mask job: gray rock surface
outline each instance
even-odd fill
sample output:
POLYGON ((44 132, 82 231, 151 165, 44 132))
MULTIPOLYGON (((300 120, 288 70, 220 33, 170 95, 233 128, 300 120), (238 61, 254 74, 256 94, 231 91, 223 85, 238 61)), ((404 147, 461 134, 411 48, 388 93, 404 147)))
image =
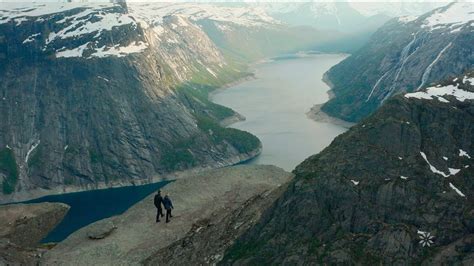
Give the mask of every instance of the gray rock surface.
POLYGON ((162 31, 159 35, 151 28, 146 28, 128 16, 122 6, 106 4, 104 8, 78 8, 37 17, 27 17, 21 24, 11 20, 0 24, 0 202, 18 201, 47 194, 147 183, 158 180, 170 173, 195 168, 211 168, 234 164, 258 154, 260 147, 258 139, 248 133, 219 127, 220 120, 235 114, 232 110, 210 103, 205 90, 190 81, 198 75, 201 81, 218 85, 234 80, 241 73, 236 68, 226 69, 227 64, 221 52, 200 28, 183 17, 167 16, 160 25, 162 31), (50 34, 101 19, 104 14, 119 16, 132 22, 101 31, 69 37, 61 36, 50 42, 50 34), (125 56, 91 57, 103 47, 116 46, 125 47, 138 43, 148 43, 147 50, 125 56), (80 57, 58 57, 58 52, 68 48, 73 51, 79 46, 85 46, 80 57), (160 39, 175 40, 175 45, 160 39), (79 17, 83 22, 74 24, 79 17), (225 70, 225 75, 217 76, 225 70))
POLYGON ((391 96, 401 93, 414 91, 443 80, 454 75, 460 75, 471 69, 474 64, 474 54, 471 47, 474 41, 472 5, 464 3, 451 3, 446 6, 427 13, 411 21, 392 19, 376 31, 365 46, 340 63, 329 70, 327 76, 333 83, 333 92, 336 96, 322 106, 322 110, 332 116, 352 122, 359 121, 375 111, 391 96), (449 17, 457 17, 460 21, 465 17, 470 18, 461 23, 441 25, 434 27, 426 26, 425 19, 436 13, 449 17), (442 14, 454 5, 464 5, 457 9, 459 14, 442 14))
MULTIPOLYGON (((157 261, 161 258, 153 255, 165 252, 175 263, 180 261, 174 250, 180 242, 195 238, 189 236, 198 231, 206 234, 214 224, 224 220, 226 216, 232 216, 253 201, 264 202, 257 199, 260 197, 270 199, 265 193, 270 193, 287 183, 293 175, 273 166, 237 166, 212 170, 189 176, 171 183, 162 189, 163 194, 169 193, 174 205, 173 217, 170 223, 155 223, 156 210, 153 204, 153 194, 121 215, 97 222, 74 233, 45 254, 41 263, 45 265, 89 265, 93 264, 108 265, 126 265, 157 261), (107 231, 112 222, 117 228, 113 233, 100 240, 90 240, 87 232, 101 230, 107 231), (169 246, 170 253, 164 251, 169 246)), ((212 239, 217 239, 229 237, 229 241, 220 241, 229 246, 233 236, 227 236, 225 231, 217 230, 212 239)), ((248 222, 244 219, 243 221, 233 221, 223 222, 222 226, 233 225, 242 222, 243 229, 249 225, 243 225, 248 222)), ((248 217, 255 223, 261 209, 252 211, 248 217)), ((224 251, 217 249, 198 249, 205 251, 207 255, 214 255, 224 251)), ((187 256, 182 260, 189 262, 190 248, 185 249, 187 256)), ((240 232, 234 232, 234 236, 238 236, 240 232)), ((207 240, 203 238, 198 241, 207 240)))
MULTIPOLYGON (((409 98, 400 95, 391 99, 375 113, 335 139, 332 144, 320 153, 310 157, 294 169, 295 176, 286 191, 255 226, 247 232, 227 251, 221 264, 252 265, 312 265, 316 264, 389 265, 471 265, 473 260, 474 204, 474 115, 474 100, 458 100, 450 95, 443 95, 444 100, 409 98)), ((453 85, 468 95, 474 93, 473 72, 467 76, 463 76, 440 83, 440 87, 453 85)))
POLYGON ((0 206, 0 264, 32 264, 40 257, 44 250, 39 247, 39 242, 52 230, 60 223, 69 210, 69 206, 61 203, 41 203, 37 204, 17 204, 0 206))

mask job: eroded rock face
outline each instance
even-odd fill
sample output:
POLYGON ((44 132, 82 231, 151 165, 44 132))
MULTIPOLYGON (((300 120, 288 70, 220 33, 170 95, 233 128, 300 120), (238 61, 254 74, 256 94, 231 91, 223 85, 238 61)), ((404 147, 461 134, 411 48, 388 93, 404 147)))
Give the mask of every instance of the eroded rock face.
POLYGON ((44 251, 37 249, 39 243, 49 232, 55 228, 64 217, 69 210, 69 206, 61 203, 42 203, 38 204, 17 204, 0 206, 0 261, 7 264, 30 263, 39 258, 44 251))
POLYGON ((473 257, 474 207, 473 155, 474 151, 474 81, 472 73, 442 83, 425 93, 401 95, 389 101, 374 114, 334 140, 332 144, 321 153, 310 157, 295 169, 296 176, 285 193, 257 225, 250 230, 227 251, 222 264, 329 264, 336 263, 359 264, 448 264, 457 263, 470 265, 473 257), (443 88, 449 88, 447 93, 438 94, 443 88))
POLYGON ((45 254, 42 261, 45 265, 70 263, 82 265, 97 264, 105 265, 138 264, 142 263, 183 265, 200 263, 211 264, 221 260, 225 249, 243 232, 257 221, 265 208, 269 206, 281 193, 287 182, 292 178, 292 174, 274 166, 254 166, 237 166, 207 171, 174 181, 161 189, 163 195, 169 194, 174 206, 173 215, 169 224, 162 219, 160 223, 155 222, 156 209, 153 204, 154 194, 128 209, 124 214, 99 221, 79 230, 45 254), (99 240, 89 239, 90 232, 107 232, 111 225, 117 227, 112 233, 99 240))
POLYGON ((327 76, 333 84, 334 98, 322 106, 323 111, 335 117, 354 122, 359 121, 375 111, 389 98, 396 94, 415 91, 454 75, 460 75, 471 69, 474 61, 471 44, 474 40, 473 25, 474 18, 472 5, 468 3, 452 3, 417 17, 405 17, 389 21, 376 32, 365 46, 340 63, 329 70, 327 76))
POLYGON ((217 75, 226 68, 226 61, 221 53, 203 31, 183 16, 166 16, 159 29, 140 20, 120 5, 107 3, 85 3, 65 4, 63 9, 53 3, 4 13, 0 23, 0 184, 0 203, 34 197, 43 194, 92 189, 104 187, 146 183, 172 172, 198 167, 208 168, 232 164, 259 154, 260 144, 257 138, 247 133, 219 127, 219 120, 235 114, 232 110, 209 103, 206 94, 192 84, 183 84, 197 75, 202 79, 210 79, 217 85, 237 77, 238 70, 228 70, 222 80, 217 75), (57 7, 57 12, 42 10, 57 7), (68 5, 78 5, 75 9, 68 5))
POLYGON ((144 265, 214 265, 222 260, 225 252, 241 235, 258 222, 262 215, 282 193, 286 189, 286 185, 283 185, 277 189, 265 191, 261 194, 252 197, 239 206, 230 206, 223 210, 219 210, 213 213, 207 218, 195 222, 187 234, 183 238, 160 250, 144 260, 144 265))

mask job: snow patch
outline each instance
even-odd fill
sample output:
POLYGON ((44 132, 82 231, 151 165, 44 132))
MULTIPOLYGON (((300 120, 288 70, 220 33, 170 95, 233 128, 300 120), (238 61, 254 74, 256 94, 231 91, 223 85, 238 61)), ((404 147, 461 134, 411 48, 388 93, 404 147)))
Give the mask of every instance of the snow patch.
POLYGON ((108 79, 101 76, 97 76, 98 78, 103 80, 107 82, 109 82, 109 80, 108 79))
POLYGON ((56 57, 59 58, 64 57, 62 58, 78 57, 82 57, 83 55, 84 50, 86 49, 89 43, 86 43, 76 48, 63 50, 56 52, 56 57))
POLYGON ((457 173, 461 170, 459 169, 448 168, 450 172, 450 174, 449 175, 439 170, 435 167, 429 162, 425 153, 424 152, 420 152, 421 155, 426 162, 429 166, 431 171, 436 174, 438 174, 442 176, 447 178, 448 177, 452 175, 458 174, 457 173))
POLYGON ((468 81, 470 85, 474 85, 474 77, 472 77, 464 76, 463 78, 463 82, 465 85, 468 81))
POLYGON ((400 176, 401 179, 406 180, 409 178, 405 176, 400 176))
POLYGON ((447 99, 441 96, 452 96, 458 101, 463 102, 466 100, 474 100, 474 92, 466 91, 461 89, 454 85, 446 85, 448 86, 436 87, 430 87, 425 90, 427 91, 423 91, 412 93, 408 93, 403 96, 406 98, 414 98, 418 99, 431 100, 436 99, 444 103, 450 103, 447 99))
POLYGON ((21 43, 25 44, 31 42, 33 42, 35 39, 35 37, 40 35, 40 33, 35 33, 37 34, 34 34, 30 36, 21 43))
POLYGON ((471 159, 470 155, 465 151, 461 149, 459 149, 459 156, 462 157, 466 157, 470 159, 471 159))
POLYGON ((423 23, 422 27, 428 28, 432 31, 433 30, 445 28, 453 28, 461 26, 470 22, 474 19, 473 3, 469 1, 465 2, 456 2, 448 6, 446 10, 442 10, 446 8, 441 8, 425 19, 423 23))
POLYGON ((147 44, 143 42, 139 42, 137 43, 132 43, 127 46, 122 47, 118 46, 112 47, 108 47, 104 46, 95 50, 97 51, 93 53, 92 52, 91 57, 99 57, 103 58, 104 57, 113 56, 122 57, 128 55, 128 54, 139 53, 148 48, 148 44, 147 44))
POLYGON ((128 15, 117 13, 102 13, 104 12, 97 13, 97 11, 93 9, 88 9, 57 22, 58 24, 67 23, 71 24, 57 32, 51 32, 46 41, 46 45, 57 39, 64 39, 73 38, 87 34, 96 33, 95 37, 99 37, 103 31, 110 31, 114 27, 130 24, 135 24, 135 21, 128 15), (92 23, 90 17, 94 18, 92 23))
POLYGON ((361 182, 359 181, 351 180, 352 183, 356 186, 361 182))
POLYGON ((448 169, 450 173, 450 175, 455 175, 461 171, 461 169, 448 168, 448 169))
POLYGON ((466 197, 460 190, 451 183, 449 183, 449 185, 458 195, 462 197, 466 197))
POLYGON ((39 142, 33 143, 33 144, 28 151, 25 158, 25 163, 28 163, 29 158, 32 152, 37 148, 40 143, 40 140, 37 141, 39 142))

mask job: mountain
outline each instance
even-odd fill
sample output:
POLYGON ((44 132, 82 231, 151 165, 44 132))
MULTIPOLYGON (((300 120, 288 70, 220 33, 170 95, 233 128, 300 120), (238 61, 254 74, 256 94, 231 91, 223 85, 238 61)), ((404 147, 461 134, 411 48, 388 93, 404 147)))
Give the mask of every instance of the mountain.
POLYGON ((320 153, 310 157, 294 169, 295 176, 286 191, 255 226, 244 234, 227 252, 221 264, 245 264, 258 265, 281 264, 350 264, 373 265, 379 264, 470 265, 474 262, 474 252, 472 248, 474 239, 474 183, 473 179, 474 147, 474 71, 469 74, 446 80, 435 86, 413 93, 395 96, 389 100, 375 113, 335 139, 331 145, 320 153))
POLYGON ((398 93, 416 91, 430 84, 444 79, 451 75, 459 75, 472 68, 474 61, 474 55, 472 51, 473 34, 474 9, 470 3, 455 2, 418 17, 411 16, 394 19, 388 22, 376 32, 365 46, 340 63, 329 70, 326 77, 331 84, 335 97, 323 106, 322 110, 330 115, 350 121, 358 121, 367 116, 381 106, 385 100, 398 93))
POLYGON ((187 174, 186 178, 179 179, 165 186, 164 190, 171 195, 175 208, 170 223, 155 223, 155 210, 150 209, 154 197, 153 193, 122 214, 97 221, 78 230, 56 245, 41 256, 40 265, 61 265, 73 263, 77 265, 180 265, 211 265, 220 260, 222 252, 243 232, 257 221, 266 207, 270 206, 281 193, 292 175, 275 166, 265 165, 241 165, 187 174))
POLYGON ((235 114, 232 110, 212 103, 206 98, 209 90, 247 75, 243 68, 228 60, 203 30, 188 17, 178 14, 167 14, 152 23, 143 16, 133 13, 133 5, 106 3, 4 3, 0 12, 0 179, 1 185, 0 202, 19 200, 46 194, 131 184, 140 184, 160 179, 171 173, 192 168, 207 168, 233 164, 254 156, 260 151, 261 145, 258 139, 248 133, 220 127, 218 122, 235 114))
POLYGON ((128 3, 130 12, 151 25, 159 25, 164 17, 170 15, 179 15, 187 18, 193 23, 199 26, 226 56, 238 61, 251 62, 283 53, 295 52, 303 50, 316 49, 328 43, 339 42, 341 34, 315 28, 308 25, 294 25, 286 23, 271 15, 264 6, 254 4, 232 3, 153 3, 128 3))
POLYGON ((421 2, 393 2, 388 3, 341 1, 305 1, 301 2, 268 2, 254 3, 248 4, 261 6, 270 16, 286 24, 296 26, 310 26, 322 31, 330 31, 335 40, 329 43, 313 48, 324 51, 330 51, 336 49, 342 51, 351 53, 362 47, 376 30, 386 22, 392 18, 407 15, 420 15, 437 7, 443 3, 421 2))

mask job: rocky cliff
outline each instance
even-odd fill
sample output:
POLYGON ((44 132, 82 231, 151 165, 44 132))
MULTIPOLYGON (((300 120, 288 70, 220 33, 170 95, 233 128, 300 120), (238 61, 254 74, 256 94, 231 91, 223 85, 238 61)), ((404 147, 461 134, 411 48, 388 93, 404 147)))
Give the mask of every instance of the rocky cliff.
POLYGON ((213 264, 221 260, 225 249, 248 228, 258 221, 263 211, 279 197, 293 175, 274 166, 253 165, 255 166, 238 166, 206 171, 177 180, 162 188, 162 194, 169 194, 174 206, 173 216, 168 224, 162 219, 160 223, 155 222, 156 210, 153 204, 153 194, 138 203, 121 215, 96 222, 75 232, 44 255, 40 263, 46 265, 89 265, 93 264, 108 265, 140 265, 145 264, 158 265, 188 265, 213 264))
POLYGON ((242 72, 227 62, 221 52, 200 27, 193 23, 185 16, 169 14, 161 17, 159 21, 151 21, 123 5, 108 3, 9 3, 0 12, 0 180, 2 184, 0 202, 29 198, 42 194, 148 182, 174 171, 198 167, 206 168, 233 164, 258 154, 260 147, 258 139, 248 133, 219 127, 219 120, 235 114, 232 110, 212 104, 207 99, 207 95, 195 84, 222 84, 240 77, 242 72))
POLYGON ((45 249, 38 247, 38 243, 61 221, 69 209, 68 205, 57 203, 43 203, 39 204, 20 204, 0 206, 0 264, 5 265, 32 265, 37 263, 45 249))
POLYGON ((333 92, 336 96, 323 106, 322 110, 333 116, 354 122, 360 120, 376 110, 390 97, 399 93, 416 91, 438 81, 442 80, 452 75, 459 75, 472 68, 474 61, 474 55, 472 51, 472 44, 474 40, 473 26, 474 16, 474 10, 472 4, 459 2, 439 8, 420 16, 407 16, 389 21, 374 34, 365 46, 340 63, 329 70, 327 76, 333 85, 333 92))
POLYGON ((295 264, 299 265, 318 264, 399 264, 444 265, 449 264, 470 265, 474 263, 474 203, 473 165, 474 161, 474 72, 467 75, 449 79, 437 85, 418 92, 395 96, 389 100, 375 113, 335 139, 331 145, 319 154, 309 157, 294 170, 296 176, 284 194, 264 215, 260 222, 245 234, 227 252, 221 264, 295 264))

